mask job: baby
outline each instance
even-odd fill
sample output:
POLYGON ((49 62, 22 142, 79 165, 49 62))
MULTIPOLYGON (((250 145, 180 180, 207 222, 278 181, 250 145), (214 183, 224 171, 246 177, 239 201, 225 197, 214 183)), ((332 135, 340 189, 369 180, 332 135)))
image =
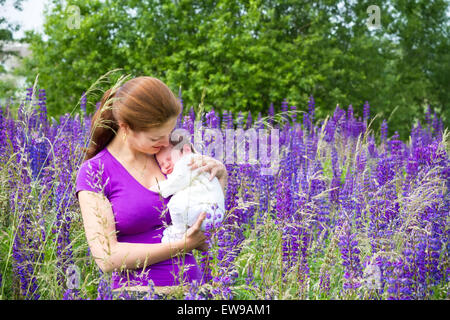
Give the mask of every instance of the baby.
POLYGON ((219 222, 223 220, 225 211, 223 190, 216 176, 210 182, 209 177, 209 173, 203 172, 199 169, 191 170, 188 165, 191 159, 194 155, 194 151, 190 142, 184 141, 182 136, 179 142, 174 142, 172 140, 170 145, 161 149, 156 155, 156 157, 162 172, 167 175, 167 179, 159 183, 159 192, 165 198, 173 194, 167 205, 171 216, 172 224, 164 230, 161 242, 168 242, 181 239, 188 228, 195 223, 200 213, 206 212, 206 217, 202 224, 201 228, 204 232, 207 224, 214 226, 219 222))

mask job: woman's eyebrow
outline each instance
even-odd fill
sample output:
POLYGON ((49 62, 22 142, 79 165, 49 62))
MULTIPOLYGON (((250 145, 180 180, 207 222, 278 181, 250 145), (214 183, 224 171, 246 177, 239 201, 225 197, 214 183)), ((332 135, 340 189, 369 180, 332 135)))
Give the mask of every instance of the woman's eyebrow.
POLYGON ((152 139, 160 139, 164 137, 164 135, 162 136, 155 137, 151 136, 152 139))

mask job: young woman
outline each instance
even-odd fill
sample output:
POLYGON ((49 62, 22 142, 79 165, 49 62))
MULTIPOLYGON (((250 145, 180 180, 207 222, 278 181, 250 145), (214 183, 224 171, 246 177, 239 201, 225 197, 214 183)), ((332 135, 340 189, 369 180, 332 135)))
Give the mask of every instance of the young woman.
MULTIPOLYGON (((170 224, 170 216, 165 206, 170 198, 163 198, 156 192, 149 189, 165 178, 154 157, 161 147, 169 145, 169 136, 175 127, 177 118, 181 111, 181 105, 169 88, 158 79, 149 77, 139 77, 127 81, 114 93, 111 88, 103 96, 100 107, 92 118, 91 133, 92 137, 83 162, 78 172, 76 183, 76 192, 81 210, 87 240, 92 254, 99 268, 104 272, 112 272, 112 289, 117 289, 125 286, 129 290, 145 288, 152 282, 158 287, 177 285, 182 282, 201 281, 200 270, 191 251, 195 249, 204 250, 206 237, 200 229, 205 214, 200 216, 195 225, 190 228, 182 240, 170 243, 160 243, 163 229, 170 224)), ((227 182, 227 174, 224 164, 210 157, 198 155, 191 164, 192 170, 199 167, 217 177, 224 190, 227 182)))

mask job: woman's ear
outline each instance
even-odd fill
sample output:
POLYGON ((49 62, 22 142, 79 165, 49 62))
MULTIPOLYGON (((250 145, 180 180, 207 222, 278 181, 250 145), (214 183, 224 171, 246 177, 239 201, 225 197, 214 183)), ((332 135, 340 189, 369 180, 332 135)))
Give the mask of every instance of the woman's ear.
POLYGON ((128 134, 129 132, 129 128, 128 124, 124 123, 125 122, 118 121, 118 124, 121 129, 123 132, 128 134))

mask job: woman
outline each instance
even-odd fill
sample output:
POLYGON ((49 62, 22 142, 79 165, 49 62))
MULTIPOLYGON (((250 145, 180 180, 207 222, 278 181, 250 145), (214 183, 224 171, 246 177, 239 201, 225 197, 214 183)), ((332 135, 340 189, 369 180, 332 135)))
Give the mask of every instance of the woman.
MULTIPOLYGON (((161 148, 169 144, 169 135, 174 130, 177 118, 181 111, 181 105, 169 88, 160 80, 149 77, 138 77, 125 83, 115 92, 111 89, 105 92, 99 108, 92 119, 91 131, 92 137, 83 163, 78 171, 76 192, 80 205, 86 236, 92 255, 102 272, 112 272, 112 289, 117 289, 125 286, 129 290, 134 290, 149 286, 152 281, 156 287, 172 286, 184 282, 201 281, 200 270, 191 251, 195 249, 204 250, 206 237, 200 229, 201 224, 205 216, 201 215, 197 221, 188 231, 184 239, 170 243, 161 243, 162 232, 170 222, 170 216, 165 207, 170 197, 165 199, 150 189, 165 179, 154 156, 161 148)), ((191 170, 200 167, 218 178, 224 190, 227 182, 227 173, 224 165, 213 158, 199 155, 191 164, 191 170)))

